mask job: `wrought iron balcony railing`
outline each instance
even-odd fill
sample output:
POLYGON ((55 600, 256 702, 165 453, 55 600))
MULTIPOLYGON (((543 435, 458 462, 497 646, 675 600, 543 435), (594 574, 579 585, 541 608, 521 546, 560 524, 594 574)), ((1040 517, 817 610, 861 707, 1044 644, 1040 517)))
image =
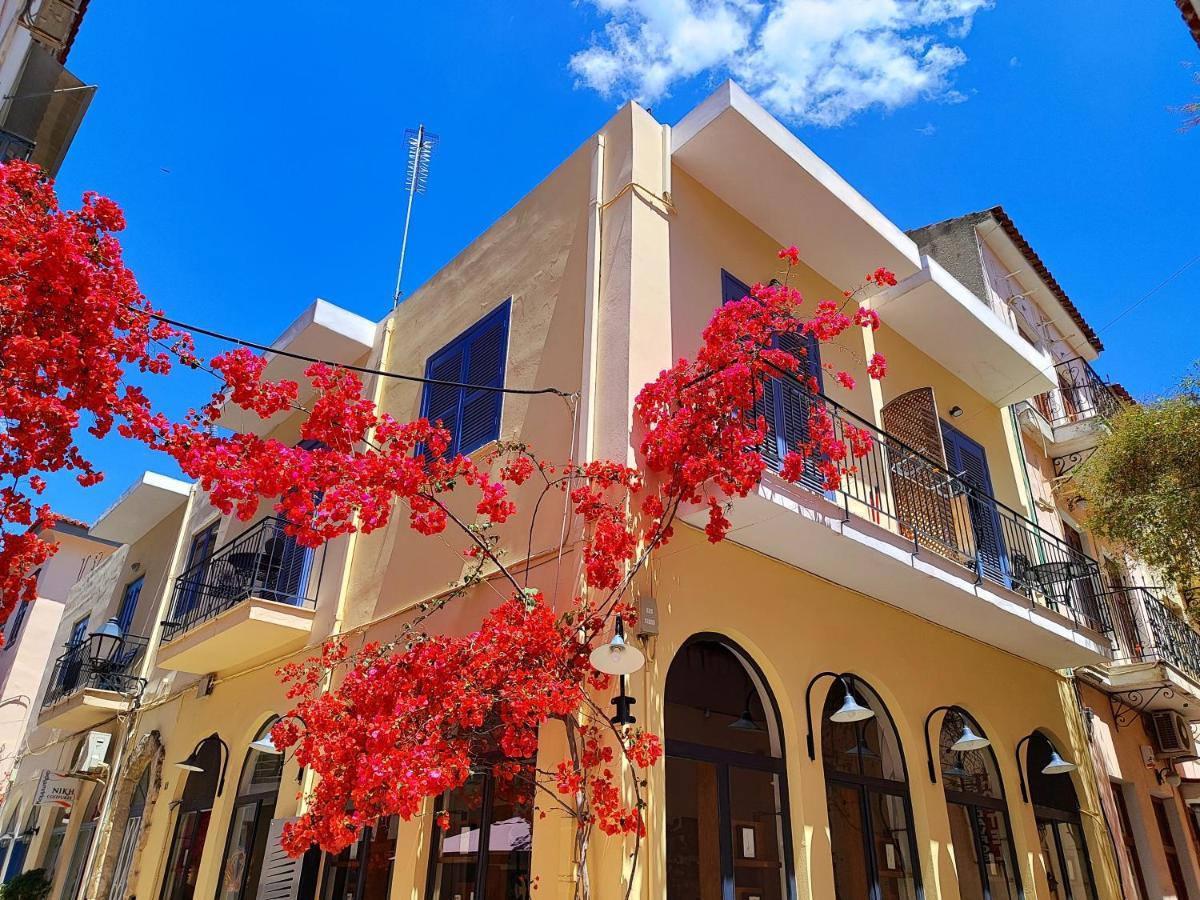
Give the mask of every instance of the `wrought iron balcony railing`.
POLYGON ((1109 419, 1120 409, 1121 404, 1112 390, 1084 359, 1077 358, 1060 363, 1054 367, 1060 387, 1032 398, 1034 406, 1051 425, 1058 426, 1094 418, 1109 419))
POLYGON ((13 159, 29 160, 35 147, 34 143, 14 133, 0 129, 0 163, 13 159))
POLYGON ((1113 588, 1109 591, 1107 601, 1112 613, 1117 660, 1126 662, 1165 661, 1200 683, 1200 634, 1149 589, 1138 586, 1113 588))
POLYGON ((194 565, 176 579, 173 591, 170 620, 165 621, 162 639, 164 643, 252 597, 307 608, 315 607, 315 585, 311 584, 314 550, 299 545, 285 530, 285 521, 270 516, 214 552, 211 557, 194 565))
POLYGON ((841 475, 836 490, 829 490, 820 470, 821 460, 809 457, 799 484, 843 506, 847 520, 852 513, 905 536, 917 550, 925 548, 972 571, 978 583, 985 580, 1010 588, 1082 625, 1104 633, 1112 630, 1097 562, 996 499, 966 473, 957 474, 820 393, 814 393, 800 381, 781 372, 771 379, 757 412, 767 416, 769 435, 764 455, 770 465, 778 470, 785 441, 807 440, 810 413, 822 406, 830 415, 836 437, 844 440, 847 425, 866 431, 872 439, 869 451, 861 458, 843 461, 850 473, 841 475))
POLYGON ((94 634, 77 643, 69 645, 65 653, 57 659, 42 704, 43 710, 82 690, 89 689, 114 692, 128 695, 137 692, 141 679, 138 673, 148 642, 144 637, 128 635, 120 638, 94 634))

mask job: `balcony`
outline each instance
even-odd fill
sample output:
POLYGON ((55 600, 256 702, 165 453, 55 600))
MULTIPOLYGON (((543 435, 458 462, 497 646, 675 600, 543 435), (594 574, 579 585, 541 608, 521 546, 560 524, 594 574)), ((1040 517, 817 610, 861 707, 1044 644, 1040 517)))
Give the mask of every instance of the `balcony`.
POLYGON ((319 578, 312 578, 316 551, 299 545, 286 532, 283 520, 268 517, 178 577, 173 590, 171 619, 164 622, 158 662, 163 668, 201 674, 254 664, 303 647, 310 635, 319 578))
MULTIPOLYGON (((771 401, 784 421, 807 422, 812 411, 822 406, 830 415, 839 438, 848 425, 865 430, 872 438, 870 450, 830 490, 812 459, 800 482, 788 482, 778 475, 778 451, 764 453, 775 472, 766 473, 756 493, 733 503, 729 539, 989 644, 1052 668, 1108 662, 1110 622, 1097 563, 997 500, 980 487, 787 375, 771 379, 771 401)), ((706 512, 695 508, 683 516, 695 525, 704 523, 706 512)))
POLYGON ((0 162, 5 162, 12 159, 29 160, 34 150, 34 143, 16 134, 0 128, 0 162))
POLYGON ((1031 427, 1052 447, 1056 456, 1077 453, 1094 445, 1099 431, 1104 427, 1104 423, 1120 410, 1121 402, 1107 383, 1080 357, 1055 365, 1058 387, 1033 397, 1030 404, 1039 417, 1026 421, 1026 427, 1031 427))
POLYGON ((128 711, 133 697, 141 688, 140 670, 148 642, 146 638, 137 636, 108 637, 100 634, 94 634, 78 643, 69 645, 66 652, 56 660, 42 703, 38 724, 68 731, 84 730, 116 714, 128 711))
POLYGON ((1106 600, 1112 615, 1115 651, 1113 663, 1103 670, 1103 685, 1115 695, 1116 705, 1135 711, 1172 708, 1193 720, 1200 720, 1200 635, 1171 607, 1159 599, 1153 588, 1122 586, 1109 590, 1106 600))

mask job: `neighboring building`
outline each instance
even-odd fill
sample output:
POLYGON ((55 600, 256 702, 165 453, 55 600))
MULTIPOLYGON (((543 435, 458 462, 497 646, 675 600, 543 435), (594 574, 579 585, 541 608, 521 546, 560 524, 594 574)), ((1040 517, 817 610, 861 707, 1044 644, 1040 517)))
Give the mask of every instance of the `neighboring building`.
POLYGON ((0 160, 16 157, 29 160, 43 167, 52 176, 56 174, 75 135, 95 91, 95 85, 87 85, 64 67, 90 0, 0 0, 0 160))
MULTIPOLYGON (((1188 624, 1177 592, 1136 560, 1090 536, 1084 524, 1084 504, 1068 489, 1072 471, 1093 452, 1110 416, 1131 399, 1119 385, 1109 385, 1091 367, 1104 347, 1001 206, 919 228, 912 237, 995 309, 1005 311, 1030 343, 1048 349, 1055 364, 1056 388, 1011 407, 1021 433, 1020 453, 1032 498, 1034 519, 1098 564, 1098 576, 1074 581, 1080 599, 1103 607, 1112 625, 1114 660, 1077 669, 1077 699, 1084 710, 1102 807, 1115 840, 1124 896, 1131 898, 1200 896, 1200 885, 1193 862, 1197 845, 1200 785, 1193 723, 1200 723, 1200 635, 1188 624)), ((1013 552, 1012 559, 1032 577, 1041 569, 1013 552)))
MULTIPOLYGON (((851 330, 819 352, 838 368, 883 352, 890 375, 849 392, 831 378, 820 395, 787 379, 772 384, 774 434, 791 443, 804 438, 805 410, 822 404, 876 436, 873 451, 835 493, 770 472, 757 492, 733 504, 729 540, 712 546, 701 531, 704 510, 686 510, 673 543, 635 588, 634 601, 657 606, 657 631, 642 638, 649 664, 629 681, 640 723, 666 738, 667 760, 649 774, 649 829, 631 896, 642 898, 1057 898, 1117 900, 1125 875, 1105 822, 1110 803, 1097 721, 1076 700, 1114 667, 1111 579, 1053 490, 1055 447, 1083 439, 1103 385, 1063 382, 1100 351, 1099 341, 1000 208, 905 234, 735 85, 727 83, 671 129, 631 103, 379 325, 318 300, 274 344, 299 354, 449 381, 580 393, 576 415, 558 397, 443 390, 386 378, 368 384, 374 400, 400 421, 435 412, 452 425, 457 451, 474 454, 498 438, 524 440, 546 458, 635 460, 631 405, 636 391, 679 357, 694 354, 712 311, 775 273, 780 244, 800 246, 799 286, 810 302, 838 295, 879 265, 895 271, 900 283, 871 297, 883 327, 851 330), (872 716, 850 724, 838 713, 847 696, 872 716), (961 742, 965 727, 988 740, 961 742)), ((18 775, 68 766, 90 731, 110 734, 105 788, 90 790, 68 823, 39 810, 25 867, 54 864, 54 900, 148 898, 566 898, 574 895, 573 822, 503 801, 481 775, 441 802, 455 827, 444 837, 430 815, 378 823, 345 853, 284 860, 277 839, 312 775, 250 746, 289 705, 274 670, 339 632, 388 641, 414 609, 462 574, 460 547, 412 533, 401 514, 390 527, 306 551, 285 536, 266 509, 248 523, 220 517, 198 492, 169 506, 131 498, 101 520, 127 548, 72 593, 63 632, 87 604, 98 622, 119 613, 133 560, 170 578, 145 582, 146 623, 122 631, 148 638, 135 701, 118 689, 47 690, 38 727, 58 734, 18 775)), ((501 533, 511 563, 530 557, 534 583, 569 600, 580 580, 577 533, 562 546, 562 520, 532 519, 530 501, 501 533)), ((1156 789, 1150 810, 1169 825, 1175 864, 1191 892, 1199 874, 1195 841, 1176 830, 1185 813, 1175 793, 1156 789)), ((597 897, 623 896, 630 845, 596 835, 591 878, 597 897)), ((482 588, 432 617, 431 628, 465 634, 496 596, 482 588)), ((299 442, 299 416, 283 412, 267 423, 229 407, 224 425, 299 442)), ((553 725, 544 730, 539 758, 550 769, 566 752, 553 725)), ((304 364, 274 355, 266 377, 295 379, 304 364)), ((0 814, 27 823, 29 797, 17 790, 0 814)))
POLYGON ((113 552, 116 545, 89 535, 87 524, 63 517, 55 527, 40 530, 40 537, 57 545, 57 551, 37 572, 37 595, 33 600, 17 605, 3 627, 4 644, 0 652, 0 736, 0 782, 6 793, 9 777, 18 755, 22 752, 21 743, 31 713, 36 711, 34 703, 51 651, 69 589, 113 552))
POLYGON ((1200 45, 1200 2, 1197 0, 1176 0, 1176 3, 1197 44, 1200 45))

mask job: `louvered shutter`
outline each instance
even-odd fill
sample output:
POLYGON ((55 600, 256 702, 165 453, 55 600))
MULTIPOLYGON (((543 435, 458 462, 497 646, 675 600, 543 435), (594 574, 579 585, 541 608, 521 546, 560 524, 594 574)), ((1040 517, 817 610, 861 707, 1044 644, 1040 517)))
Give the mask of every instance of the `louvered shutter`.
POLYGON ((284 824, 297 820, 293 818, 278 818, 270 822, 256 896, 256 900, 299 900, 301 884, 304 879, 305 863, 309 858, 307 854, 297 858, 292 858, 282 849, 281 841, 284 824))
MULTIPOLYGON (((493 387, 503 387, 504 382, 509 320, 509 303, 506 302, 477 326, 470 338, 466 350, 463 380, 466 384, 493 387)), ((500 391, 464 389, 457 451, 465 455, 499 438, 500 431, 503 395, 500 391)))
POLYGON ((881 409, 884 431, 893 439, 887 442, 890 475, 896 515, 905 536, 933 546, 935 550, 958 562, 966 562, 960 548, 963 541, 956 532, 952 492, 945 473, 925 461, 930 460, 940 466, 946 466, 946 455, 934 391, 930 386, 912 390, 889 401, 881 409))
MULTIPOLYGON (((808 422, 810 411, 818 400, 807 390, 786 379, 770 379, 764 384, 762 396, 755 402, 755 414, 765 418, 767 430, 762 453, 771 468, 778 469, 786 453, 809 439, 808 422)), ((822 383, 819 349, 819 342, 811 334, 785 333, 775 336, 775 346, 788 352, 802 361, 801 371, 815 378, 819 387, 822 383)), ((722 270, 722 302, 727 303, 750 295, 750 287, 726 271, 722 270)), ((816 471, 816 459, 809 457, 806 461, 803 482, 823 490, 823 480, 816 471)))
POLYGON ((973 489, 968 496, 968 506, 978 559, 984 574, 996 581, 1006 582, 1008 567, 998 511, 992 496, 992 485, 985 452, 981 446, 948 425, 943 424, 942 429, 949 468, 973 489))
MULTIPOLYGON (((426 384, 422 407, 422 416, 434 424, 439 423, 451 433, 451 442, 446 452, 452 456, 456 453, 461 393, 460 389, 450 385, 426 384)), ((426 367, 426 378, 456 383, 461 382, 465 347, 457 341, 430 359, 426 367)))

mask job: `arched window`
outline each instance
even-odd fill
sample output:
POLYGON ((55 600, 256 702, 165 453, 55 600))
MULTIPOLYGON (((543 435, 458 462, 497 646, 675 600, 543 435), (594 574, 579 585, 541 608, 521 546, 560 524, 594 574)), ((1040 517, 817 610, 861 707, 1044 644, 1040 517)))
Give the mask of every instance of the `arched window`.
POLYGON ((780 722, 763 676, 744 653, 716 636, 703 635, 690 639, 674 658, 667 676, 665 700, 667 900, 719 900, 726 897, 784 900, 795 896, 785 769, 780 722))
MULTIPOLYGON (((271 820, 274 812, 285 759, 282 753, 267 753, 251 747, 246 756, 233 809, 221 871, 221 880, 218 887, 217 900, 243 900, 257 890, 271 820)), ((254 740, 259 741, 267 736, 276 720, 271 718, 259 731, 254 740)))
POLYGON ((84 865, 94 838, 103 788, 99 784, 92 786, 88 803, 83 811, 81 823, 77 833, 61 895, 64 899, 77 897, 84 874, 84 865))
POLYGON ((975 736, 987 737, 978 723, 964 710, 954 708, 944 716, 940 733, 939 752, 941 774, 948 810, 961 900, 1016 900, 1023 896, 1012 842, 1011 829, 1003 788, 994 751, 990 746, 964 751, 954 749, 968 727, 975 736))
POLYGON ((1026 752, 1026 770, 1028 774, 1029 794, 1037 822, 1047 880, 1054 900, 1095 900, 1096 892, 1085 840, 1078 800, 1070 773, 1042 771, 1050 764, 1055 750, 1048 738, 1036 731, 1030 738, 1026 752))
POLYGON ((920 874, 905 761, 895 726, 883 702, 871 688, 857 678, 849 677, 836 681, 826 699, 822 716, 822 750, 826 785, 836 896, 841 900, 916 900, 920 895, 920 874), (842 709, 848 691, 858 705, 869 709, 874 715, 858 721, 837 721, 830 718, 842 709))
POLYGON ((222 744, 216 739, 206 739, 200 743, 191 758, 201 771, 189 771, 178 808, 160 900, 193 900, 207 831, 222 765, 222 744))
POLYGON ((109 900, 123 900, 138 840, 141 834, 149 792, 150 774, 152 763, 147 763, 130 796, 128 811, 109 894, 109 900))

